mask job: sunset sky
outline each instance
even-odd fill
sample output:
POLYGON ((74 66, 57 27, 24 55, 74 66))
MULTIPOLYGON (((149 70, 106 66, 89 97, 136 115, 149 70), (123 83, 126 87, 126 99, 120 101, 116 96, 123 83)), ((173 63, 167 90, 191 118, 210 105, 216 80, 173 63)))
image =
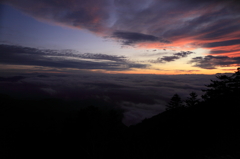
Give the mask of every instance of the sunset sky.
POLYGON ((232 72, 239 66, 240 60, 240 6, 237 1, 211 0, 204 1, 152 0, 55 0, 6 0, 1 4, 0 39, 0 44, 1 55, 0 59, 1 71, 46 72, 74 72, 83 71, 114 73, 143 74, 211 74, 227 72, 232 72))

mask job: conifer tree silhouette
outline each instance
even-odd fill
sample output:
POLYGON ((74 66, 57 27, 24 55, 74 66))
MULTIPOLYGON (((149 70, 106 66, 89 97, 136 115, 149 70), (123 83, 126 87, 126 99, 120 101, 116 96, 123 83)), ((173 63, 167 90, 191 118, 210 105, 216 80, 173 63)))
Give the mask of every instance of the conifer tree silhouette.
POLYGON ((191 96, 189 97, 185 100, 185 102, 187 107, 189 107, 197 105, 200 101, 201 100, 197 99, 197 95, 198 96, 195 92, 193 92, 189 94, 191 96))
POLYGON ((173 96, 167 104, 166 106, 166 110, 169 110, 179 108, 184 107, 183 102, 178 94, 174 94, 173 96))
POLYGON ((224 75, 218 75, 216 76, 217 80, 211 80, 211 83, 207 85, 204 85, 208 87, 209 88, 201 91, 207 92, 201 97, 205 100, 219 98, 222 96, 239 96, 240 94, 240 68, 237 68, 237 70, 234 74, 230 76, 224 75))

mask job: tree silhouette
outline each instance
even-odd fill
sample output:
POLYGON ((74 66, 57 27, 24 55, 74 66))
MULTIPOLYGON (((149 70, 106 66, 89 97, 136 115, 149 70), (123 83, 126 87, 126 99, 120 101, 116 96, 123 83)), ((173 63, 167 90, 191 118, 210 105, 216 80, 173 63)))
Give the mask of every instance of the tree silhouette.
POLYGON ((166 106, 166 110, 169 110, 179 108, 184 107, 183 102, 178 94, 174 94, 173 96, 167 104, 166 106))
POLYGON ((189 97, 185 100, 185 102, 187 107, 189 107, 197 105, 200 101, 201 100, 197 99, 197 95, 198 96, 195 92, 193 92, 189 94, 191 96, 189 97))
POLYGON ((240 68, 237 68, 237 70, 234 74, 230 76, 224 75, 218 75, 216 76, 217 80, 211 80, 211 82, 209 85, 205 85, 209 88, 201 91, 207 92, 201 97, 205 100, 212 99, 221 98, 221 96, 239 96, 240 94, 240 68))
POLYGON ((239 97, 240 93, 240 68, 237 68, 237 71, 230 77, 232 77, 232 81, 229 86, 233 89, 233 91, 235 94, 236 95, 239 97))

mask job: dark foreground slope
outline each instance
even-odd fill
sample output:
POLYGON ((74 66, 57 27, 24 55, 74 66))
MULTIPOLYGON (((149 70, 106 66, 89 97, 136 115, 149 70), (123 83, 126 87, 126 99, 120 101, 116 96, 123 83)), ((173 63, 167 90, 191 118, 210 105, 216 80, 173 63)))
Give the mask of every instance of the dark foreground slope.
POLYGON ((169 110, 151 118, 146 120, 139 124, 130 128, 128 138, 129 136, 129 141, 132 145, 129 147, 135 147, 138 152, 139 156, 152 156, 149 158, 156 158, 160 157, 165 158, 178 158, 181 156, 185 158, 240 158, 240 126, 239 128, 240 120, 240 68, 236 73, 230 76, 222 75, 217 76, 217 80, 211 80, 211 82, 204 91, 205 93, 201 102, 193 106, 187 107, 181 104, 179 99, 171 98, 175 101, 170 102, 171 106, 169 110))
POLYGON ((151 154, 152 158, 160 156, 164 158, 178 158, 181 156, 187 158, 201 158, 225 156, 230 156, 234 158, 240 158, 240 129, 239 125, 240 117, 239 101, 232 101, 231 103, 232 98, 226 98, 207 102, 200 104, 195 107, 171 110, 158 115, 146 120, 139 124, 130 128, 129 133, 129 141, 134 145, 130 146, 140 150, 139 156, 142 156, 151 154))
POLYGON ((38 101, 17 100, 1 94, 1 122, 0 120, 1 128, 0 144, 1 148, 1 158, 42 158, 47 156, 54 158, 60 157, 69 158, 97 158, 97 156, 107 156, 110 151, 114 152, 115 151, 122 147, 122 135, 126 128, 126 126, 121 123, 122 115, 120 111, 115 109, 103 109, 91 106, 86 107, 81 105, 82 103, 67 102, 55 99, 42 100, 38 101), (75 109, 71 104, 76 105, 82 109, 79 110, 75 109))
POLYGON ((147 158, 152 159, 158 158, 167 159, 187 158, 192 159, 196 158, 203 159, 207 158, 214 159, 236 159, 240 158, 240 125, 239 127, 240 116, 239 83, 233 83, 231 78, 230 83, 226 84, 227 79, 223 78, 225 82, 221 83, 211 81, 217 85, 207 85, 211 88, 206 92, 204 100, 198 104, 190 107, 179 107, 171 109, 144 121, 134 126, 126 127, 121 123, 122 115, 121 111, 114 109, 101 109, 102 105, 95 107, 91 106, 80 109, 70 109, 72 105, 78 105, 78 107, 83 107, 83 105, 59 100, 44 100, 38 101, 16 100, 2 94, 0 100, 1 108, 1 134, 0 138, 1 148, 1 158, 41 158, 45 157, 86 158, 104 158, 108 157, 115 158, 139 158, 143 159, 147 158))

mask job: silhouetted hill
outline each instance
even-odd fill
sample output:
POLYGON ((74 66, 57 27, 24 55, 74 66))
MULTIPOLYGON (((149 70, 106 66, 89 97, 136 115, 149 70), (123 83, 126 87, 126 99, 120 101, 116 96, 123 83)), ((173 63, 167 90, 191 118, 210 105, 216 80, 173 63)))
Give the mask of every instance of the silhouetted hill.
POLYGON ((147 154, 152 154, 153 158, 159 155, 163 157, 176 158, 180 156, 192 158, 198 157, 205 158, 204 156, 222 156, 231 154, 237 158, 239 158, 240 142, 240 129, 239 125, 240 117, 240 105, 238 97, 226 96, 222 96, 221 98, 205 101, 194 107, 175 109, 164 112, 149 119, 146 119, 141 123, 134 126, 130 127, 130 133, 129 138, 137 143, 138 149, 141 149, 142 155, 147 154))

